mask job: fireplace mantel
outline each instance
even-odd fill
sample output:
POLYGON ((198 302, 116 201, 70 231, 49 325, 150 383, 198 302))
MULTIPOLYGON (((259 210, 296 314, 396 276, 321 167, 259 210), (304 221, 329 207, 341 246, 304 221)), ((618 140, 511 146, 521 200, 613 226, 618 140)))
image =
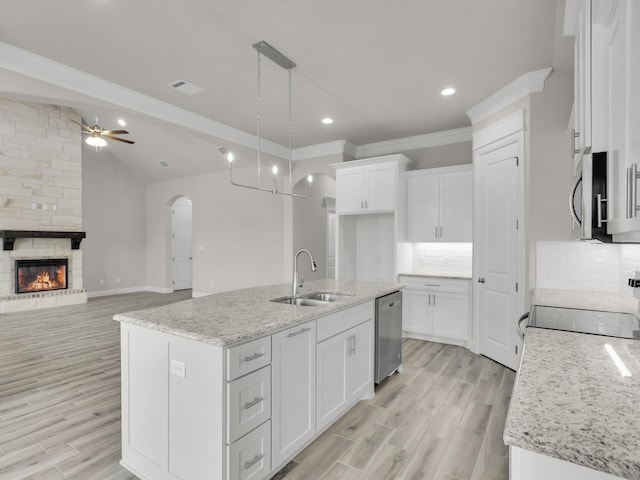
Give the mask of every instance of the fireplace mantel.
POLYGON ((13 250, 14 243, 17 238, 69 238, 71 241, 71 248, 75 250, 79 249, 82 239, 86 237, 86 232, 45 231, 34 231, 12 230, 0 230, 0 238, 2 238, 3 244, 3 250, 13 250))

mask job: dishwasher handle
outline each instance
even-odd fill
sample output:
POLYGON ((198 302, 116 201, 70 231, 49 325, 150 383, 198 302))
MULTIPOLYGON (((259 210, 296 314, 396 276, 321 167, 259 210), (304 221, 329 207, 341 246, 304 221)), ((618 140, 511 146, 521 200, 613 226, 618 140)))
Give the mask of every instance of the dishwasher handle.
POLYGON ((523 329, 521 327, 522 322, 528 319, 529 315, 529 312, 527 312, 521 316, 518 320, 517 325, 517 329, 520 337, 524 340, 524 337, 525 333, 523 329))

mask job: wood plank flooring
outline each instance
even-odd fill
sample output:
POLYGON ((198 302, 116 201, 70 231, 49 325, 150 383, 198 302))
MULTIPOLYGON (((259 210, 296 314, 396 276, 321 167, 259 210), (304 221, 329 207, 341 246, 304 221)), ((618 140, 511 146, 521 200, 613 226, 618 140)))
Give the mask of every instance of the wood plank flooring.
POLYGON ((315 479, 368 480, 508 480, 508 452, 501 439, 515 375, 512 371, 485 357, 474 354, 462 347, 405 339, 403 343, 403 372, 390 377, 377 388, 374 399, 359 403, 283 469, 274 479, 281 480, 315 479))
MULTIPOLYGON (((133 480, 137 478, 120 466, 120 379, 119 324, 111 319, 115 313, 161 305, 190 298, 190 290, 171 294, 141 293, 91 299, 88 304, 16 314, 0 315, 0 480, 133 480)), ((484 357, 475 355, 464 348, 406 339, 403 346, 403 372, 388 379, 378 387, 375 399, 358 404, 274 477, 279 480, 379 479, 494 480, 507 479, 507 452, 502 442, 502 433, 515 373, 484 357)))

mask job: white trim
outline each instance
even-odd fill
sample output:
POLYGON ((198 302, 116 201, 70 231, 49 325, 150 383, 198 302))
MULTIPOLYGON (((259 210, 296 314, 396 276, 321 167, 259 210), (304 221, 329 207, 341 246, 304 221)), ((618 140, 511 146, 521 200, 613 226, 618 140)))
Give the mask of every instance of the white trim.
POLYGON ((390 155, 362 159, 330 164, 329 166, 337 170, 337 169, 376 164, 384 162, 398 162, 399 166, 405 164, 405 168, 409 168, 413 165, 413 161, 404 155, 402 154, 396 154, 390 155))
POLYGON ((562 32, 563 36, 575 36, 577 32, 577 27, 580 5, 585 2, 582 0, 566 0, 565 5, 563 23, 563 27, 562 32))
POLYGON ((357 147, 346 140, 337 140, 337 141, 297 148, 293 152, 293 160, 300 160, 316 158, 329 155, 340 154, 346 153, 354 157, 357 147))
POLYGON ((488 126, 473 133, 473 150, 475 150, 525 129, 525 111, 521 109, 504 118, 499 121, 488 126))
POLYGON ((366 158, 371 156, 392 154, 405 151, 438 146, 449 144, 471 141, 472 133, 471 126, 462 128, 426 134, 410 137, 361 145, 356 148, 356 152, 355 158, 366 158))
POLYGON ((142 291, 145 291, 157 293, 166 293, 164 294, 172 293, 174 292, 173 288, 167 287, 162 287, 146 286, 145 288, 144 286, 142 291))
POLYGON ((466 164, 443 167, 428 168, 424 169, 414 170, 404 172, 405 178, 412 177, 417 177, 438 174, 444 174, 449 173, 473 171, 473 165, 471 162, 470 164, 466 164))
MULTIPOLYGON (((63 64, 32 53, 4 42, 0 42, 0 67, 10 71, 43 81, 111 104, 132 111, 153 117, 246 147, 255 149, 257 137, 244 131, 157 99, 81 71, 63 64)), ((261 147, 264 152, 283 159, 288 159, 288 148, 262 138, 261 147)))
POLYGON ((87 297, 90 298, 102 297, 107 296, 124 294, 135 293, 139 292, 146 291, 146 287, 140 286, 136 287, 128 287, 124 288, 103 290, 87 292, 87 297))
POLYGON ((543 90, 545 80, 553 69, 549 67, 544 69, 526 73, 484 100, 472 107, 466 112, 471 121, 472 125, 474 125, 506 107, 523 98, 530 94, 539 92, 543 90))
POLYGON ((212 293, 208 293, 200 292, 193 291, 192 294, 192 298, 198 298, 206 296, 212 295, 212 293))

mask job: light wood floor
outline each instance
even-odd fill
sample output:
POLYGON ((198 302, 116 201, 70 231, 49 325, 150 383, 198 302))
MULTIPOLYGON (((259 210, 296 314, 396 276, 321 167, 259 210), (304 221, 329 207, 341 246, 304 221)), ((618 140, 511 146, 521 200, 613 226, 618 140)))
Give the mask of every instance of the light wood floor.
MULTIPOLYGON (((114 313, 160 305, 190 298, 190 290, 169 295, 145 293, 91 299, 88 304, 19 314, 0 315, 0 480, 133 480, 137 478, 120 467, 120 378, 119 324, 111 319, 114 313)), ((473 479, 507 479, 507 453, 501 439, 514 376, 512 371, 462 348, 412 340, 404 340, 404 372, 386 380, 378 389, 374 399, 357 405, 274 478, 287 480, 300 479, 433 479, 440 480, 473 479)))

